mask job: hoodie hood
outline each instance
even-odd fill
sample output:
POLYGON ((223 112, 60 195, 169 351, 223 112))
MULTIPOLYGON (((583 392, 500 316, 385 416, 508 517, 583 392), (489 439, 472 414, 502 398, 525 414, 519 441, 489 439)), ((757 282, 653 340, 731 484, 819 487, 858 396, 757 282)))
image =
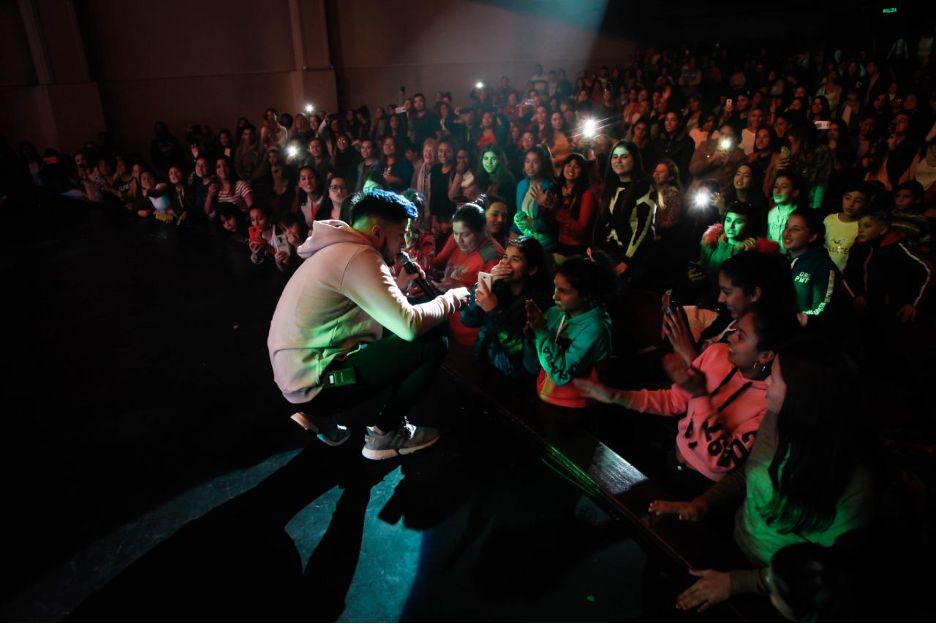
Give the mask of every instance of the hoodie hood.
POLYGON ((352 243, 370 246, 370 241, 362 234, 344 222, 337 220, 315 221, 311 232, 307 238, 297 249, 297 253, 301 258, 306 259, 325 248, 340 243, 352 243))
POLYGON ((898 231, 892 229, 879 239, 878 246, 883 247, 901 243, 905 238, 905 233, 898 231))

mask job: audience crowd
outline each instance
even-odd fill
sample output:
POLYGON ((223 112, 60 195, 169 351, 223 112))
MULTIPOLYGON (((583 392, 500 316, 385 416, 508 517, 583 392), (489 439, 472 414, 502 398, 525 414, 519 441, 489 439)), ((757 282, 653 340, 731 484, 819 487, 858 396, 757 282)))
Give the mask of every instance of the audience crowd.
MULTIPOLYGON (((297 250, 319 220, 348 220, 354 199, 374 187, 405 194, 421 211, 405 232, 408 252, 435 291, 464 285, 473 291, 469 306, 450 319, 450 340, 473 350, 480 363, 536 390, 544 405, 579 411, 599 402, 679 420, 657 475, 690 502, 654 501, 650 511, 694 522, 721 509, 735 509, 735 541, 756 569, 730 572, 698 571, 699 580, 678 598, 679 607, 704 609, 738 592, 771 593, 781 611, 797 619, 844 617, 837 584, 847 568, 831 549, 856 531, 871 530, 882 511, 877 493, 886 483, 876 463, 876 443, 909 421, 898 413, 868 416, 861 389, 870 379, 889 391, 914 383, 933 349, 933 227, 936 222, 936 92, 928 44, 915 57, 905 42, 879 58, 862 51, 801 51, 779 58, 717 50, 641 50, 622 66, 587 70, 571 81, 561 69, 536 68, 528 83, 516 89, 507 78, 471 89, 468 105, 456 106, 450 93, 414 94, 384 106, 363 106, 330 113, 266 110, 259 121, 241 117, 229 131, 193 123, 179 140, 161 121, 155 124, 149 155, 125 154, 102 137, 71 156, 23 142, 9 160, 4 193, 24 189, 104 204, 167 227, 214 226, 255 263, 289 273, 303 262, 297 250), (609 373, 617 360, 655 362, 667 386, 621 388, 633 383, 609 373), (649 292, 658 305, 652 339, 642 340, 633 309, 649 292), (804 590, 798 566, 816 570, 828 576, 804 590), (831 592, 817 603, 818 586, 831 592)), ((414 299, 431 295, 414 283, 405 294, 414 299)))

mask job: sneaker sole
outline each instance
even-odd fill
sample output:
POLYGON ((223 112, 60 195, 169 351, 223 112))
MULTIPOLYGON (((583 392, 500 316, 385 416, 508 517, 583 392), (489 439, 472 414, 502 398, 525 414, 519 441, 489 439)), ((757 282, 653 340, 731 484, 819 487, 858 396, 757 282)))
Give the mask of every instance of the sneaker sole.
POLYGON ((432 446, 440 439, 439 435, 430 441, 418 446, 405 448, 400 450, 392 449, 385 449, 379 450, 369 449, 365 446, 362 450, 362 454, 365 458, 373 460, 382 460, 394 458, 399 456, 408 455, 432 446))

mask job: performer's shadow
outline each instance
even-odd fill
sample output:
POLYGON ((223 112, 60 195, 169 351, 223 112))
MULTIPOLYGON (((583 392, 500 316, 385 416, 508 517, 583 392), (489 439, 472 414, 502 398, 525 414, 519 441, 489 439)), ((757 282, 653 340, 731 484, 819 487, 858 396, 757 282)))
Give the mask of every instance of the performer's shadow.
POLYGON ((330 621, 343 611, 345 598, 357 565, 364 528, 365 514, 373 486, 400 464, 395 461, 372 463, 361 458, 358 445, 348 444, 333 449, 313 442, 295 458, 256 487, 181 528, 176 534, 145 555, 80 605, 70 616, 77 621, 149 620, 153 621, 282 620, 330 621), (343 490, 329 525, 303 572, 299 551, 284 527, 300 510, 337 485, 343 490))

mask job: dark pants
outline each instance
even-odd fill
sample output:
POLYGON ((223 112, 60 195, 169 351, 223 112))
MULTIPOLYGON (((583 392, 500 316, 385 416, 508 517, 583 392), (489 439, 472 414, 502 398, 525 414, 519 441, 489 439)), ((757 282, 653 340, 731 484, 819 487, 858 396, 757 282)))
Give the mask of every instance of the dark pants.
POLYGON ((350 368, 354 369, 355 383, 351 385, 325 388, 310 402, 293 406, 303 412, 314 422, 320 418, 346 410, 391 388, 390 396, 378 413, 368 418, 367 425, 375 425, 384 432, 400 427, 407 412, 423 394, 431 390, 433 379, 439 371, 447 350, 447 344, 443 324, 442 331, 435 330, 411 342, 406 341, 392 334, 357 351, 343 361, 336 361, 329 367, 329 371, 350 368))
POLYGON ((693 498, 703 493, 716 483, 700 473, 677 460, 675 444, 668 454, 664 465, 666 484, 677 491, 673 493, 682 498, 693 498))

